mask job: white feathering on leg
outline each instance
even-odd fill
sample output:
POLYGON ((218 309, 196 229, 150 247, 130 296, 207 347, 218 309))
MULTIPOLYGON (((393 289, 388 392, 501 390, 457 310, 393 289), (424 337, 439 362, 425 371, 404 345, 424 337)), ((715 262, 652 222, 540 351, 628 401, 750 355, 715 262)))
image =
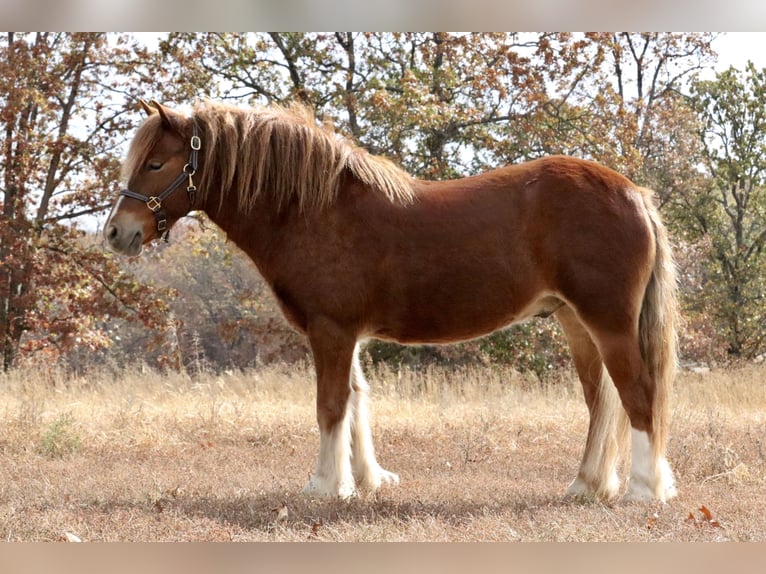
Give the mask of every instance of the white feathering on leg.
POLYGON ((337 427, 328 433, 320 429, 320 445, 318 458, 315 470, 303 490, 303 494, 325 498, 337 497, 344 499, 351 497, 355 493, 354 478, 351 470, 350 427, 349 408, 337 427))
POLYGON ((631 428, 632 444, 631 472, 627 492, 623 500, 630 501, 643 501, 658 499, 663 502, 675 496, 676 492, 673 475, 667 460, 662 456, 655 459, 654 449, 651 443, 648 433, 631 428))
POLYGON ((595 406, 590 425, 588 439, 578 475, 567 489, 566 496, 576 497, 610 499, 617 497, 620 487, 620 482, 617 472, 617 464, 627 439, 628 420, 615 387, 606 370, 602 368, 595 406))
POLYGON ((396 474, 383 469, 376 460, 369 419, 368 394, 369 387, 362 371, 359 359, 360 347, 357 343, 353 357, 353 380, 350 404, 351 416, 352 468, 358 487, 369 492, 374 492, 383 484, 399 484, 399 478, 396 474))

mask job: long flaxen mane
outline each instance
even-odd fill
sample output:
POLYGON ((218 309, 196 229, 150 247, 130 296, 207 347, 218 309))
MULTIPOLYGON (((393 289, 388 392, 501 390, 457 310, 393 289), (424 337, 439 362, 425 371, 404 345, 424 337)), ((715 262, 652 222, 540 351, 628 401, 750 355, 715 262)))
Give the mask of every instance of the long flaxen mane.
POLYGON ((337 200, 342 178, 346 170, 371 189, 381 192, 392 202, 408 203, 413 200, 412 177, 386 158, 373 155, 326 127, 318 124, 312 112, 303 105, 295 103, 288 106, 275 105, 247 108, 206 101, 195 105, 192 115, 202 135, 202 177, 198 185, 202 194, 215 190, 222 190, 220 202, 225 194, 235 194, 241 211, 250 212, 263 194, 271 194, 277 209, 295 203, 300 210, 321 209, 332 204, 337 200))

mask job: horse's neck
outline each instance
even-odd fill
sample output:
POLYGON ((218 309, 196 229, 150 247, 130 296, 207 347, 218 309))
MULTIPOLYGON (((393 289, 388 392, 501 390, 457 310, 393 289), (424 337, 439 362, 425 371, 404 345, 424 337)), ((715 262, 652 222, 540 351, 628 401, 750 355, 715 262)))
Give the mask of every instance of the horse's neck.
POLYGON ((284 224, 285 219, 290 217, 289 213, 276 214, 276 209, 263 200, 250 212, 246 214, 238 210, 237 201, 225 202, 220 208, 217 199, 203 210, 213 222, 227 234, 227 238, 248 255, 253 261, 267 280, 273 271, 276 246, 282 243, 288 225, 284 224))

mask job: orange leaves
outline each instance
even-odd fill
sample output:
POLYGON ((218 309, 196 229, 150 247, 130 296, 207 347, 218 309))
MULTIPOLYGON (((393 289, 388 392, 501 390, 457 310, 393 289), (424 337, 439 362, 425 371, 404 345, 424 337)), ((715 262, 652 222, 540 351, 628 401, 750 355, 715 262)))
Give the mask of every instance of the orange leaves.
MULTIPOLYGON (((700 505, 697 511, 700 514, 695 514, 695 512, 690 512, 684 521, 685 523, 690 524, 698 528, 712 527, 715 528, 722 528, 721 523, 716 519, 714 517, 711 511, 704 505, 700 505)), ((649 530, 659 529, 660 520, 660 516, 658 512, 655 512, 646 519, 646 529, 649 530)))
POLYGON ((687 521, 700 528, 706 525, 713 527, 720 528, 721 526, 718 520, 714 519, 712 513, 705 505, 701 505, 699 509, 698 509, 702 516, 698 518, 692 511, 688 514, 687 521))

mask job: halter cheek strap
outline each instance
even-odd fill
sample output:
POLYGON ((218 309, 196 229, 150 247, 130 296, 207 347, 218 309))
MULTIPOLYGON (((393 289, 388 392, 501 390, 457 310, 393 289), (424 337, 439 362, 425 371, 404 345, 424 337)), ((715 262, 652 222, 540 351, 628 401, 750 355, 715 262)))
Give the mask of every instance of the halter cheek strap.
POLYGON ((193 208, 196 200, 196 193, 197 189, 192 178, 196 173, 198 166, 198 154, 201 147, 201 141, 195 122, 190 143, 191 150, 188 162, 184 166, 181 173, 157 196, 147 196, 126 188, 120 191, 118 195, 129 197, 144 202, 154 215, 157 225, 157 231, 167 240, 168 229, 166 213, 161 203, 166 200, 184 181, 188 179, 188 184, 186 189, 190 207, 193 208))

